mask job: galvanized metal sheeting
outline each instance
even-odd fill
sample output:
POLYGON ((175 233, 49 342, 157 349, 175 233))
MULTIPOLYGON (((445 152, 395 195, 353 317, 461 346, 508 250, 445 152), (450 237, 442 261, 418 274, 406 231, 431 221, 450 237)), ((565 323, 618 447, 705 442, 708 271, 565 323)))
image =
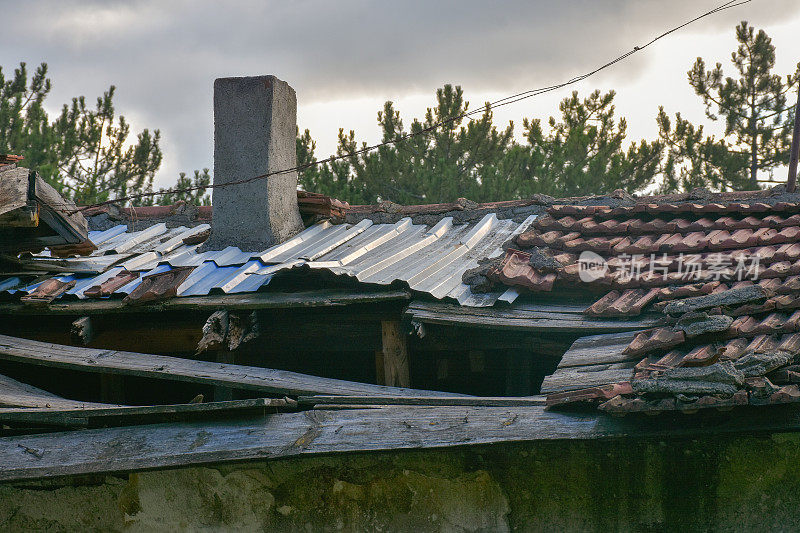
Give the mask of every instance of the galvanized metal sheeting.
MULTIPOLYGON (((112 277, 124 269, 141 272, 142 276, 116 291, 126 295, 141 282, 141 277, 181 266, 197 267, 178 288, 178 296, 197 296, 218 293, 253 292, 266 285, 277 272, 305 265, 310 268, 329 270, 335 274, 351 276, 364 283, 386 285, 399 281, 405 282, 413 290, 426 293, 438 299, 451 298, 466 306, 490 306, 498 300, 512 302, 518 293, 513 289, 491 294, 475 294, 460 280, 465 271, 478 265, 479 258, 500 256, 503 243, 530 227, 535 215, 521 223, 498 219, 495 214, 489 214, 476 224, 455 224, 450 216, 433 226, 414 224, 407 217, 394 224, 375 224, 367 219, 355 224, 334 225, 326 221, 308 228, 290 240, 262 252, 252 253, 232 247, 217 251, 197 252, 198 245, 183 244, 184 239, 207 229, 208 225, 168 229, 164 224, 157 224, 141 231, 127 232, 124 224, 102 232, 90 232, 90 238, 99 248, 91 256, 65 259, 51 258, 44 254, 31 260, 44 270, 50 265, 63 269, 74 269, 73 274, 57 276, 66 280, 75 279, 77 283, 63 298, 84 298, 83 291, 112 277)), ((10 279, 0 277, 0 291, 28 293, 36 286, 20 287, 10 279)))

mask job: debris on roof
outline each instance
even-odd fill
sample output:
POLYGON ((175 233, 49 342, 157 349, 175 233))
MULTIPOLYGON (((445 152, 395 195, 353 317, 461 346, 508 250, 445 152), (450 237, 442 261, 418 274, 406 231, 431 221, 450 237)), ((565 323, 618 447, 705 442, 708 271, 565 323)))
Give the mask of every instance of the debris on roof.
MULTIPOLYGON (((25 251, 37 252, 49 246, 74 245, 86 242, 88 228, 86 219, 76 211, 75 204, 62 198, 58 192, 35 172, 12 164, 0 165, 0 253, 17 253, 25 251)), ((11 161, 7 155, 3 161, 11 161)))
MULTIPOLYGON (((76 287, 63 296, 86 298, 84 290, 106 282, 112 269, 119 268, 139 274, 139 279, 117 288, 111 296, 125 296, 148 276, 181 267, 197 267, 175 288, 177 297, 207 295, 215 292, 228 294, 256 291, 267 285, 275 274, 303 266, 311 271, 325 271, 352 278, 365 284, 388 285, 400 281, 407 283, 412 290, 427 293, 438 299, 449 298, 468 306, 491 306, 500 298, 513 302, 519 292, 506 287, 487 293, 475 293, 462 279, 463 272, 478 266, 478 261, 486 257, 502 257, 504 243, 528 228, 536 217, 532 216, 519 223, 488 214, 475 224, 456 224, 448 216, 433 226, 413 223, 407 218, 393 224, 377 224, 367 219, 355 224, 333 224, 329 221, 319 222, 287 241, 263 251, 253 253, 230 247, 217 251, 197 252, 197 242, 207 235, 208 225, 168 227, 166 223, 158 223, 130 233, 125 225, 114 226, 104 231, 91 231, 88 238, 98 248, 88 256, 61 258, 54 253, 38 255, 25 260, 25 269, 65 274, 60 279, 76 280, 76 287)), ((37 284, 9 289, 22 296, 35 289, 37 284)))
MULTIPOLYGON (((81 212, 89 221, 91 230, 104 230, 119 224, 126 224, 131 231, 144 229, 154 224, 164 223, 169 228, 184 226, 192 227, 198 225, 211 223, 213 212, 213 206, 199 206, 179 201, 172 205, 121 207, 113 204, 91 207, 82 207, 81 212)), ((321 194, 298 190, 297 195, 299 210, 307 225, 326 219, 338 224, 344 221, 350 208, 348 203, 321 194)))
POLYGON ((302 217, 312 216, 330 219, 336 221, 343 221, 350 207, 348 203, 317 193, 298 190, 297 193, 298 205, 302 217))

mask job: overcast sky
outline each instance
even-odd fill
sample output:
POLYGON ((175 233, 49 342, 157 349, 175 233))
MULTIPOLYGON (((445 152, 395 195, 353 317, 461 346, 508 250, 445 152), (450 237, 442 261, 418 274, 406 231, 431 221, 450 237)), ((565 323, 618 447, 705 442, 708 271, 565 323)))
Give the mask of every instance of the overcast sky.
MULTIPOLYGON (((461 85, 473 106, 513 93, 569 79, 645 42, 657 34, 720 4, 723 0, 564 0, 491 2, 474 0, 443 2, 410 0, 387 2, 360 0, 314 1, 68 1, 0 0, 4 20, 0 34, 0 65, 8 73, 22 60, 32 66, 47 61, 54 89, 48 102, 53 113, 73 96, 85 95, 92 101, 111 84, 117 85, 116 106, 136 130, 160 128, 165 159, 156 181, 161 187, 173 184, 179 172, 212 166, 212 82, 218 76, 273 74, 289 82, 297 91, 299 127, 310 129, 318 144, 317 155, 323 157, 335 150, 338 128, 355 129, 357 138, 373 142, 380 137, 375 116, 385 100, 393 100, 407 123, 434 103, 434 90, 447 82, 461 85)), ((629 120, 629 140, 654 136, 658 104, 701 122, 704 110, 686 82, 686 72, 697 56, 726 64, 735 45, 734 27, 741 19, 767 31, 777 48, 777 73, 789 73, 800 59, 800 3, 796 0, 754 0, 748 4, 705 19, 665 39, 623 63, 574 87, 584 94, 595 88, 617 90, 617 112, 629 120)), ((557 103, 573 89, 569 88, 496 110, 498 123, 557 114, 557 103)))

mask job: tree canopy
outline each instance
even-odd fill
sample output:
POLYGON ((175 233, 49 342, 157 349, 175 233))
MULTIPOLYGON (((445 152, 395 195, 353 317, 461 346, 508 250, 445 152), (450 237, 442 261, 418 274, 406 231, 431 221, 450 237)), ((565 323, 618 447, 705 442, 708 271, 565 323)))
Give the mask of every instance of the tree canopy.
MULTIPOLYGON (((595 91, 581 97, 576 91, 561 101, 558 113, 547 120, 523 117, 520 136, 515 136, 514 123, 496 124, 489 103, 473 111, 460 86, 446 84, 435 92, 435 104, 420 118, 404 121, 394 103, 388 100, 376 116, 385 145, 368 152, 353 130, 339 129, 335 160, 316 161, 316 144, 308 129, 298 133, 296 143, 300 187, 358 204, 388 200, 403 204, 449 202, 463 196, 478 202, 525 198, 538 193, 564 197, 606 193, 621 189, 630 193, 683 191, 703 186, 713 190, 756 189, 779 167, 788 163, 794 108, 787 94, 800 83, 800 64, 794 73, 782 76, 774 72, 776 53, 768 34, 743 22, 735 28, 737 47, 730 56, 734 75, 726 75, 721 62, 709 69, 699 56, 687 74, 688 83, 704 105, 707 120, 722 127, 720 135, 707 134, 709 124, 693 124, 679 112, 671 116, 660 106, 656 117, 659 133, 655 140, 628 141, 626 118, 615 116, 615 91, 595 91)), ((82 95, 74 98, 52 119, 43 105, 52 88, 44 62, 30 76, 23 62, 7 80, 0 68, 0 152, 19 154, 65 196, 86 204, 143 193, 152 193, 154 177, 162 162, 160 131, 145 129, 133 136, 125 116, 115 114, 113 85, 90 106, 82 95)), ((206 188, 213 180, 207 168, 192 175, 181 173, 174 187, 178 192, 159 189, 158 194, 133 200, 134 204, 172 203, 179 200, 199 204, 211 203, 206 188)))
MULTIPOLYGON (((800 78, 797 72, 783 78, 774 72, 775 48, 767 34, 743 22, 736 27, 737 48, 730 57, 737 74, 726 78, 720 62, 710 71, 699 57, 688 73, 688 82, 705 106, 708 120, 725 123, 723 136, 706 135, 706 126, 693 124, 679 113, 671 118, 661 106, 656 117, 660 135, 654 140, 627 141, 627 120, 615 117, 614 92, 595 91, 582 99, 576 91, 559 103, 560 115, 544 122, 536 118, 524 118, 522 140, 514 139, 512 123, 497 127, 488 104, 473 118, 462 117, 470 109, 460 86, 446 85, 436 91, 436 104, 406 129, 396 107, 389 101, 377 115, 383 141, 398 140, 394 145, 383 146, 372 152, 354 154, 367 144, 356 140, 355 131, 340 129, 336 154, 345 158, 311 167, 300 172, 301 187, 359 204, 388 199, 398 203, 427 203, 451 201, 462 195, 478 202, 522 198, 538 193, 571 196, 606 193, 620 188, 632 194, 647 191, 676 192, 702 186, 714 190, 757 189, 761 178, 771 177, 775 168, 788 162, 794 111, 786 96, 800 78), (407 133, 427 132, 405 140, 407 133), (426 131, 441 121, 441 127, 426 131)), ((308 129, 298 136, 298 160, 301 165, 314 161, 315 144, 308 129)))
MULTIPOLYGON (((129 124, 123 115, 117 116, 113 101, 115 89, 113 85, 98 98, 92 107, 83 96, 72 98, 71 102, 62 106, 60 114, 52 120, 43 105, 52 88, 51 80, 47 76, 47 64, 43 63, 29 76, 26 64, 22 63, 7 80, 0 67, 0 153, 10 153, 25 156, 25 165, 35 169, 64 196, 73 199, 80 204, 89 204, 136 194, 152 192, 154 177, 162 162, 159 130, 144 129, 132 138, 129 124)), ((203 173, 196 171, 194 181, 181 175, 178 185, 209 183, 208 170, 203 173)), ((208 202, 208 194, 184 194, 179 198, 198 203, 208 202)), ((145 197, 132 202, 137 204, 169 201, 173 196, 145 197)))
POLYGON ((677 113, 673 124, 663 109, 659 110, 658 121, 661 139, 667 147, 662 189, 668 191, 704 186, 720 190, 755 189, 759 188, 759 176, 771 176, 775 168, 788 162, 794 111, 793 103, 787 103, 787 92, 796 87, 800 76, 800 64, 795 72, 784 77, 772 72, 775 65, 775 48, 765 30, 756 30, 746 22, 741 22, 736 28, 737 49, 731 54, 731 62, 736 72, 735 77, 725 76, 721 62, 717 62, 713 69, 707 69, 705 61, 699 56, 687 75, 689 83, 705 105, 706 116, 711 122, 724 122, 724 133, 720 139, 704 135, 703 126, 694 126, 677 113))

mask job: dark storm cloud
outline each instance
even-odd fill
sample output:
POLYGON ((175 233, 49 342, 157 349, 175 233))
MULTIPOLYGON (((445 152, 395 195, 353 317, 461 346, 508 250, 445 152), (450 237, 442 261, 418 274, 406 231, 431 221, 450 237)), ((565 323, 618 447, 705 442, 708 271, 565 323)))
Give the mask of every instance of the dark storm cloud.
MULTIPOLYGON (((70 1, 56 2, 3 2, 4 23, 0 38, 0 64, 8 71, 20 61, 49 63, 54 84, 52 103, 60 103, 79 93, 93 98, 112 83, 118 86, 117 107, 140 127, 161 127, 166 151, 172 156, 171 167, 187 169, 210 165, 212 80, 218 76, 274 73, 296 87, 300 104, 369 95, 391 98, 410 92, 427 92, 447 81, 461 84, 469 91, 511 92, 568 78, 649 39, 654 34, 718 4, 693 0, 526 1, 500 2, 465 0, 454 2, 411 1, 373 2, 362 0, 269 2, 161 1, 130 2, 70 1)), ((716 32, 746 18, 760 25, 778 21, 800 10, 793 0, 757 0, 746 6, 725 12, 684 31, 716 32)), ((643 55, 614 69, 607 79, 635 77, 647 59, 643 55)))

